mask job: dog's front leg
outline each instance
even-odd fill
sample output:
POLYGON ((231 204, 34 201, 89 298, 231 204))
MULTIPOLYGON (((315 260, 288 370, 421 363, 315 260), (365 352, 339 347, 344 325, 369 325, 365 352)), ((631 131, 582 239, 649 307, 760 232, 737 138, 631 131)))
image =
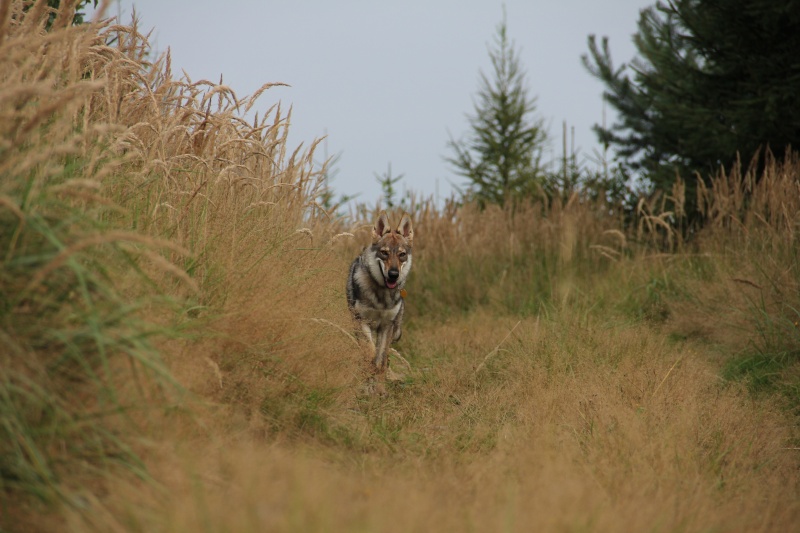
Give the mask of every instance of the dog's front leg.
POLYGON ((388 365, 388 350, 394 333, 392 324, 388 326, 378 329, 375 341, 375 345, 376 349, 375 356, 373 363, 376 373, 377 381, 382 384, 385 380, 385 375, 388 365))
POLYGON ((360 327, 361 327, 363 333, 368 340, 370 344, 374 346, 375 344, 375 339, 373 335, 372 329, 368 324, 364 323, 360 323, 360 327))

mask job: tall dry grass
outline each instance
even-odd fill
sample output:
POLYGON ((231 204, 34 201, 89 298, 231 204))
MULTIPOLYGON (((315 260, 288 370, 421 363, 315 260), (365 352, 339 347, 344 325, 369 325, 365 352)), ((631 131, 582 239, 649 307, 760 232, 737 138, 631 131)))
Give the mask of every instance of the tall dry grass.
POLYGON ((129 419, 140 397, 135 386, 129 395, 121 396, 115 382, 122 373, 131 383, 154 382, 168 388, 171 379, 150 339, 161 331, 161 325, 142 319, 143 308, 160 306, 161 293, 140 291, 142 285, 173 270, 156 264, 149 274, 129 275, 130 268, 166 254, 185 255, 185 250, 176 243, 135 232, 120 220, 120 207, 106 192, 105 182, 122 168, 122 161, 114 156, 122 129, 119 124, 99 119, 94 99, 101 99, 107 86, 104 74, 89 75, 114 62, 96 26, 71 27, 72 12, 66 7, 58 12, 50 32, 44 30, 50 13, 45 2, 38 2, 24 13, 23 2, 4 2, 0 11, 0 254, 0 324, 3 349, 0 353, 0 488, 4 495, 3 516, 15 509, 15 496, 33 496, 44 502, 76 503, 64 476, 95 477, 114 464, 143 474, 144 467, 118 429, 129 419))
POLYGON ((128 61, 113 72, 107 91, 106 109, 114 107, 114 121, 125 125, 127 129, 119 141, 126 157, 133 162, 122 178, 110 184, 112 195, 131 211, 135 228, 144 233, 168 239, 188 249, 191 257, 180 265, 200 284, 204 305, 223 297, 232 283, 238 283, 268 256, 281 249, 282 242, 299 228, 312 227, 327 215, 314 201, 321 192, 324 169, 315 168, 312 161, 316 142, 307 147, 289 148, 286 141, 292 112, 283 113, 280 104, 275 104, 262 114, 246 120, 261 95, 281 83, 266 83, 251 96, 240 98, 230 86, 205 80, 192 81, 188 76, 174 79, 168 52, 150 64, 148 44, 135 25, 131 27, 111 27, 104 38, 115 42, 118 50, 128 61))
MULTIPOLYGON (((411 196, 405 209, 411 213, 416 228, 414 280, 409 290, 413 292, 407 301, 413 313, 436 320, 487 308, 499 313, 536 314, 575 300, 586 299, 588 289, 616 262, 637 250, 636 240, 624 232, 622 214, 618 208, 601 200, 591 200, 577 192, 563 199, 557 196, 545 202, 539 201, 520 202, 510 206, 487 205, 484 209, 473 203, 464 204, 453 197, 438 210, 433 200, 411 196)), ((365 243, 374 216, 380 209, 362 205, 350 215, 359 222, 353 225, 361 229, 360 240, 365 243)))
POLYGON ((698 187, 698 204, 706 224, 697 234, 689 252, 694 256, 691 267, 679 271, 682 296, 670 304, 674 330, 680 334, 701 336, 720 346, 722 351, 728 354, 726 376, 746 378, 754 390, 780 390, 795 410, 800 406, 800 383, 797 378, 800 361, 800 260, 797 231, 800 214, 800 163, 795 153, 778 162, 768 153, 763 156, 765 163, 760 171, 757 158, 747 167, 738 162, 730 171, 723 170, 711 180, 710 187, 698 187))
MULTIPOLYGON (((238 313, 264 273, 281 271, 271 259, 308 243, 295 230, 316 225, 323 215, 313 202, 320 186, 319 169, 312 168, 313 148, 288 150, 285 135, 290 117, 277 106, 249 122, 243 118, 270 84, 242 100, 229 87, 207 81, 173 80, 167 55, 153 61, 146 40, 136 27, 98 23, 71 27, 74 3, 66 2, 55 12, 41 0, 25 11, 23 1, 9 1, 0 8, 0 245, 2 252, 2 319, 0 459, 3 528, 12 525, 17 501, 30 502, 29 496, 80 508, 102 478, 120 466, 143 477, 147 475, 135 437, 156 410, 180 406, 184 384, 176 380, 172 362, 163 360, 171 338, 183 343, 212 331, 220 337, 234 334, 207 324, 238 313), (52 14, 56 22, 45 30, 52 14)), ((283 257, 284 273, 294 260, 283 257)))

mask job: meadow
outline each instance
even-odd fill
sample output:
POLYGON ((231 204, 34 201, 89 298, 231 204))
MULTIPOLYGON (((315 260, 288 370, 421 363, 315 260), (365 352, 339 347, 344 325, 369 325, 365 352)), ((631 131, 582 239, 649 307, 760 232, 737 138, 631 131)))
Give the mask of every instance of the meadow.
POLYGON ((483 209, 454 199, 441 208, 425 198, 410 198, 407 207, 415 223, 414 267, 408 285, 405 331, 390 366, 405 377, 391 385, 387 399, 364 394, 369 350, 354 338, 343 292, 349 263, 366 243, 378 206, 361 206, 349 213, 323 206, 325 168, 314 163, 316 143, 287 146, 291 112, 277 102, 264 115, 244 119, 257 101, 269 100, 271 83, 248 97, 218 83, 173 75, 169 56, 153 57, 139 27, 105 23, 69 26, 66 9, 45 32, 45 1, 23 14, 20 0, 0 8, 0 390, 0 531, 794 531, 800 523, 800 245, 800 159, 723 169, 698 191, 700 225, 687 232, 683 181, 668 194, 641 200, 634 216, 603 200, 573 192, 549 201, 483 209))

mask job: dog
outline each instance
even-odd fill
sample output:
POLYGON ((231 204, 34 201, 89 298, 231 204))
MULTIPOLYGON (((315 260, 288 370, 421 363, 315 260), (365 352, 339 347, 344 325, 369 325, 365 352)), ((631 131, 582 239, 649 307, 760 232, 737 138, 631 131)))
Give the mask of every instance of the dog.
POLYGON ((356 323, 374 348, 373 369, 377 383, 377 393, 385 394, 385 377, 388 366, 388 355, 390 344, 401 338, 404 312, 404 286, 412 266, 413 227, 410 216, 404 212, 397 227, 393 231, 386 212, 381 212, 374 225, 372 233, 372 242, 351 264, 346 286, 346 294, 349 309, 356 323))

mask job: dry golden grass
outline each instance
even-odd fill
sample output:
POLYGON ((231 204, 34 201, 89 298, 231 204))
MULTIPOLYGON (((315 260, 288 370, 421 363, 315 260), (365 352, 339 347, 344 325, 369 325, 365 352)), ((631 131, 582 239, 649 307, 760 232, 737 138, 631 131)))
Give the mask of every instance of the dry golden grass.
MULTIPOLYGON (((744 383, 721 380, 720 362, 733 339, 719 308, 738 308, 736 338, 745 343, 763 331, 747 312, 754 301, 772 325, 788 320, 796 285, 793 225, 799 208, 786 199, 797 176, 796 162, 770 168, 776 182, 750 182, 726 175, 703 197, 710 228, 691 251, 665 221, 682 216, 680 183, 670 198, 641 205, 641 224, 628 234, 611 207, 574 197, 547 205, 518 205, 513 211, 452 203, 440 211, 424 200, 412 204, 416 236, 405 332, 391 367, 405 375, 386 400, 363 394, 369 349, 354 342, 343 293, 348 263, 366 241, 371 214, 363 210, 350 222, 334 221, 315 204, 323 171, 312 164, 313 148, 292 150, 285 145, 289 118, 277 105, 253 124, 240 118, 260 94, 241 99, 226 85, 172 78, 168 55, 150 62, 146 40, 134 26, 65 26, 46 34, 38 27, 44 3, 23 18, 19 2, 12 2, 0 44, 4 67, 0 170, 16 169, 14 185, 0 190, 0 222, 18 225, 34 218, 18 192, 30 171, 37 186, 104 227, 74 233, 10 287, 47 286, 74 259, 120 251, 146 280, 119 271, 120 260, 94 263, 132 300, 154 291, 179 303, 166 309, 146 301, 137 312, 174 334, 158 341, 158 351, 176 387, 132 377, 126 360, 110 359, 103 372, 128 410, 124 419, 99 417, 98 425, 134 451, 145 470, 109 464, 109 455, 84 456, 53 452, 63 463, 52 482, 63 497, 45 507, 4 483, 0 527, 15 530, 68 528, 74 531, 462 531, 791 531, 800 523, 798 424, 777 395, 752 396, 744 383), (760 288, 772 291, 767 299, 732 296, 760 288), (78 161, 65 180, 56 168, 78 161), (742 186, 759 201, 740 201, 742 186)), ((24 346, 16 328, 31 312, 27 301, 4 314, 2 334, 24 346)), ((76 380, 68 400, 88 403, 87 413, 95 415, 94 381, 76 380)), ((21 242, 9 237, 2 252, 11 257, 21 242)), ((67 434, 44 448, 48 452, 69 441, 67 434)))
POLYGON ((45 502, 76 505, 75 491, 83 484, 97 489, 97 477, 116 467, 141 473, 141 466, 128 443, 143 412, 173 407, 180 390, 162 362, 166 351, 153 349, 152 338, 200 334, 203 320, 226 315, 226 291, 235 287, 244 294, 258 264, 269 268, 264 258, 283 249, 301 224, 315 227, 321 215, 312 201, 321 181, 310 160, 313 149, 288 151, 285 142, 288 119, 276 108, 250 124, 241 119, 256 96, 239 100, 228 87, 202 82, 172 80, 167 56, 150 64, 147 44, 137 28, 99 23, 69 26, 74 2, 64 2, 50 31, 44 29, 50 9, 40 0, 25 13, 23 1, 3 2, 0 22, 0 245, 2 249, 0 335, 5 349, 0 353, 1 489, 10 498, 37 498, 45 502))
MULTIPOLYGON (((764 170, 758 171, 755 159, 748 169, 736 164, 729 172, 722 171, 712 179, 709 187, 699 186, 698 201, 706 225, 684 249, 686 253, 676 254, 670 277, 681 285, 679 293, 667 303, 671 328, 680 334, 705 338, 735 354, 756 353, 768 360, 780 358, 790 367, 798 368, 800 348, 800 331, 797 326, 800 319, 800 250, 798 246, 797 227, 800 210, 800 163, 796 154, 788 156, 785 161, 777 162, 767 152, 764 170)), ((795 390, 792 403, 797 403, 800 397, 795 390)))
MULTIPOLYGON (((546 205, 539 202, 521 203, 505 210, 493 204, 482 210, 475 204, 460 205, 452 200, 441 210, 435 209, 432 201, 412 201, 409 208, 419 235, 415 240, 415 276, 419 280, 408 303, 413 312, 438 320, 454 314, 486 307, 500 313, 537 313, 548 307, 586 298, 586 292, 613 263, 632 252, 631 244, 621 230, 621 218, 616 209, 601 202, 591 202, 574 193, 566 202, 556 198, 546 205)), ((367 222, 369 214, 362 211, 359 215, 367 222)))
POLYGON ((350 373, 357 357, 339 334, 322 332, 316 349, 289 342, 283 354, 288 360, 311 350, 315 359, 295 368, 296 395, 340 387, 327 404, 315 410, 316 427, 303 427, 297 412, 273 418, 255 408, 269 394, 254 362, 247 365, 252 371, 233 377, 223 370, 223 389, 248 390, 218 412, 206 415, 202 431, 169 421, 157 431, 148 456, 161 487, 143 486, 141 482, 121 481, 109 483, 110 496, 97 503, 94 512, 71 517, 76 528, 135 530, 287 531, 574 530, 620 531, 791 530, 799 519, 797 452, 788 446, 793 433, 782 412, 769 402, 754 402, 739 385, 722 386, 714 367, 690 346, 670 344, 647 327, 577 323, 565 313, 550 320, 525 318, 482 368, 478 367, 518 320, 479 313, 447 324, 416 328, 413 340, 402 347, 413 367, 411 381, 395 389, 388 401, 358 398, 350 373))

